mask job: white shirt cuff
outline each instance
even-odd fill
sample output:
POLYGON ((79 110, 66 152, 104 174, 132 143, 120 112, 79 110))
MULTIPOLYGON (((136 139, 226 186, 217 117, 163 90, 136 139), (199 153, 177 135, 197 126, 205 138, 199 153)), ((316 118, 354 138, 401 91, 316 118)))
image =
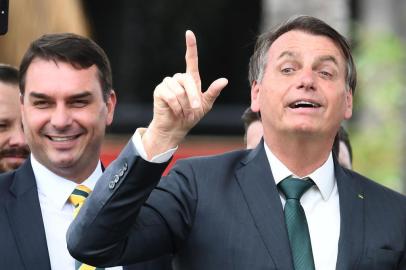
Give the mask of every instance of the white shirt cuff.
POLYGON ((141 134, 142 132, 146 130, 142 128, 137 128, 133 136, 132 137, 132 142, 137 152, 139 153, 140 157, 147 161, 154 163, 163 163, 169 160, 173 155, 178 148, 178 145, 174 148, 168 150, 163 153, 153 156, 151 160, 148 160, 146 152, 142 143, 141 134))

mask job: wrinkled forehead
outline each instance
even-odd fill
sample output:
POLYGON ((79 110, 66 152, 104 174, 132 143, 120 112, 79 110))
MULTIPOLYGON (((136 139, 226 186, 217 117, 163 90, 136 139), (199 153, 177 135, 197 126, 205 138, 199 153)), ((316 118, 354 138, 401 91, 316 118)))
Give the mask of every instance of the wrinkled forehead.
POLYGON ((327 59, 334 59, 341 64, 345 64, 345 59, 342 51, 335 41, 330 38, 330 37, 322 35, 318 35, 299 30, 293 30, 285 33, 278 37, 271 45, 268 51, 268 59, 274 61, 282 57, 299 58, 308 55, 316 57, 321 57, 327 59))

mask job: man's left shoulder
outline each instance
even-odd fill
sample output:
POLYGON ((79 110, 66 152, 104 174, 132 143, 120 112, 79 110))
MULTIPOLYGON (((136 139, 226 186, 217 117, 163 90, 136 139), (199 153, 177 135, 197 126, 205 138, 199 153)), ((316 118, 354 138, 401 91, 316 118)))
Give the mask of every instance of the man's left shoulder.
POLYGON ((366 196, 374 198, 380 199, 382 203, 387 201, 392 202, 396 202, 400 203, 406 210, 406 196, 377 182, 377 181, 371 179, 356 172, 349 170, 345 170, 346 174, 350 177, 352 181, 357 181, 361 186, 366 196))

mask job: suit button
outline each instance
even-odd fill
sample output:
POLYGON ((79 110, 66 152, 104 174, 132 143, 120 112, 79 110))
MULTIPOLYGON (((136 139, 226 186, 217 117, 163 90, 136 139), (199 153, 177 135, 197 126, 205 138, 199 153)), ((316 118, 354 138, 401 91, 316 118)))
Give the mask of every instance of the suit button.
POLYGON ((123 168, 125 172, 128 168, 128 166, 127 162, 125 162, 123 168))
POLYGON ((114 189, 115 185, 115 182, 114 181, 110 181, 108 187, 109 185, 109 189, 114 189))
POLYGON ((118 172, 119 177, 122 177, 124 174, 124 169, 120 169, 118 172))
POLYGON ((119 180, 119 176, 118 175, 114 175, 113 178, 112 182, 117 183, 119 180))

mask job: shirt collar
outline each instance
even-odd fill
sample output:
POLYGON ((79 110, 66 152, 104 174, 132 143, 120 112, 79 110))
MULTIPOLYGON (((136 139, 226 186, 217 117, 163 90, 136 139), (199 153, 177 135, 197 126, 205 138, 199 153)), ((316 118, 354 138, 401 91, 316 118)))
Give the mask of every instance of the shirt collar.
MULTIPOLYGON (((31 164, 35 177, 39 193, 46 197, 54 203, 58 209, 62 209, 71 194, 78 184, 72 181, 57 175, 38 162, 31 152, 31 164)), ((82 184, 93 190, 94 187, 98 179, 102 174, 102 169, 100 159, 97 165, 93 172, 82 184)))
MULTIPOLYGON (((334 174, 334 164, 331 152, 330 151, 329 157, 322 166, 317 169, 307 176, 311 178, 315 183, 319 190, 324 200, 328 200, 333 190, 336 181, 334 174)), ((265 151, 270 165, 275 182, 277 184, 287 177, 294 175, 272 152, 269 148, 265 142, 264 143, 265 151)))

